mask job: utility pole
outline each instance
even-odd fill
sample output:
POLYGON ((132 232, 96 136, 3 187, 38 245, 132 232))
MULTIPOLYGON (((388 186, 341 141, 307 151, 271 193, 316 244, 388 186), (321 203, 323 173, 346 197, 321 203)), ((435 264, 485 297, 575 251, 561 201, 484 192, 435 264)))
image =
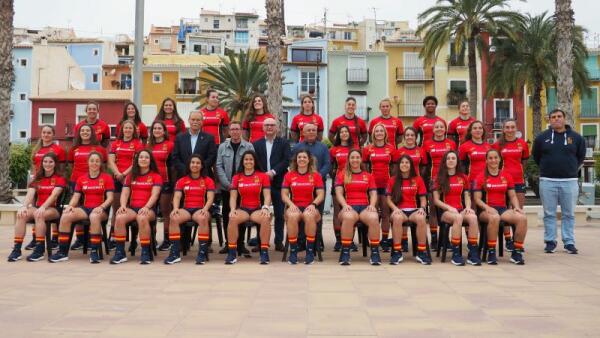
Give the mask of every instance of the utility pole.
POLYGON ((379 40, 379 35, 377 21, 377 8, 373 7, 372 8, 374 14, 374 18, 375 34, 376 39, 374 40, 379 40))
POLYGON ((143 63, 144 32, 144 0, 136 0, 135 29, 134 54, 134 64, 133 85, 134 95, 133 99, 135 104, 139 107, 140 111, 142 108, 142 103, 143 63))

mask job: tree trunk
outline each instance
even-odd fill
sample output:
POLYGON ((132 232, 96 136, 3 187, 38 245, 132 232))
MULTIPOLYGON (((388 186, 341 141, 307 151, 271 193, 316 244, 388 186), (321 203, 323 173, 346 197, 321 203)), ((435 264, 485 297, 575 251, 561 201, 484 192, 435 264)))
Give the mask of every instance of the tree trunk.
POLYGON ((13 0, 0 0, 0 31, 0 203, 10 203, 12 199, 11 182, 9 174, 10 142, 10 116, 9 112, 10 108, 10 99, 14 81, 14 72, 12 60, 14 3, 13 0))
POLYGON ((280 57, 281 39, 281 34, 282 30, 281 26, 282 18, 280 18, 282 11, 281 0, 266 0, 266 12, 267 16, 266 20, 268 39, 267 53, 268 71, 268 78, 267 101, 268 107, 271 113, 275 114, 281 123, 282 105, 282 66, 280 57))
POLYGON ((573 69, 573 57, 572 52, 573 44, 572 40, 574 23, 574 13, 571 4, 571 0, 555 0, 555 15, 557 35, 557 92, 558 107, 566 113, 567 117, 567 123, 573 125, 573 96, 574 86, 572 73, 573 69))
POLYGON ((532 121, 533 119, 532 132, 533 132, 532 139, 536 137, 542 130, 542 118, 541 105, 542 107, 541 93, 543 84, 541 80, 537 80, 533 87, 532 108, 533 112, 532 121))
POLYGON ((468 39, 468 59, 469 81, 469 94, 468 98, 471 109, 471 113, 473 116, 477 116, 477 113, 481 110, 477 103, 477 93, 478 95, 476 60, 476 48, 475 37, 473 36, 468 39))

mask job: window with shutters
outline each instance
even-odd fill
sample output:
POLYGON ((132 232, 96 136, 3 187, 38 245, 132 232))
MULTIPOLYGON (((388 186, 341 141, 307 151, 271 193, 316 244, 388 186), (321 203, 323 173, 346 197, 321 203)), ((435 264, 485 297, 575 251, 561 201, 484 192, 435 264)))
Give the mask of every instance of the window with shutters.
POLYGON ((451 80, 447 97, 447 105, 457 105, 462 100, 467 97, 467 80, 451 80))
POLYGON ((580 116, 583 118, 595 118, 599 117, 598 110, 598 87, 593 87, 588 89, 591 91, 588 93, 584 93, 581 97, 580 116))
POLYGON ((584 139, 586 146, 586 148, 596 148, 596 143, 598 139, 598 124, 582 124, 581 127, 582 136, 584 139))

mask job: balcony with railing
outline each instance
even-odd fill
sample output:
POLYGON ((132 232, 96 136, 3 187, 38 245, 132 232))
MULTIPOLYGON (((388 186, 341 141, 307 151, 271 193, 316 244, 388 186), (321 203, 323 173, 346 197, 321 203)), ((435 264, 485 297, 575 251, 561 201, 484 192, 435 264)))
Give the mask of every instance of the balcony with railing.
POLYGON ((434 81, 433 68, 415 67, 396 67, 396 81, 400 82, 403 81, 413 82, 414 81, 434 81))
POLYGON ((600 118, 600 116, 597 103, 589 101, 583 101, 585 102, 581 102, 580 113, 580 118, 600 118))
POLYGON ((423 115, 424 113, 423 107, 421 103, 411 103, 407 104, 401 104, 397 105, 398 113, 400 117, 404 116, 405 117, 417 117, 423 115))
POLYGON ((346 77, 347 83, 369 83, 369 69, 367 68, 348 68, 346 73, 346 77))

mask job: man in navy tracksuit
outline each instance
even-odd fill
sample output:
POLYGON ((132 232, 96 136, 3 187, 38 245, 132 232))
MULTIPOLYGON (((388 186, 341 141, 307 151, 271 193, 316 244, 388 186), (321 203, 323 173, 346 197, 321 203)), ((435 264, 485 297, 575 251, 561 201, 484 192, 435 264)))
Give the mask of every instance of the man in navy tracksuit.
POLYGON ((586 151, 584 139, 576 132, 572 130, 570 126, 566 125, 565 114, 561 109, 555 109, 549 113, 550 128, 538 135, 535 139, 532 152, 535 161, 540 169, 540 176, 539 189, 544 212, 544 224, 545 228, 544 239, 546 245, 544 249, 546 253, 552 253, 556 251, 557 244, 556 237, 556 215, 557 205, 561 206, 562 220, 561 218, 562 237, 564 248, 568 253, 577 254, 574 235, 574 211, 579 192, 578 179, 578 172, 584 160, 586 151))

